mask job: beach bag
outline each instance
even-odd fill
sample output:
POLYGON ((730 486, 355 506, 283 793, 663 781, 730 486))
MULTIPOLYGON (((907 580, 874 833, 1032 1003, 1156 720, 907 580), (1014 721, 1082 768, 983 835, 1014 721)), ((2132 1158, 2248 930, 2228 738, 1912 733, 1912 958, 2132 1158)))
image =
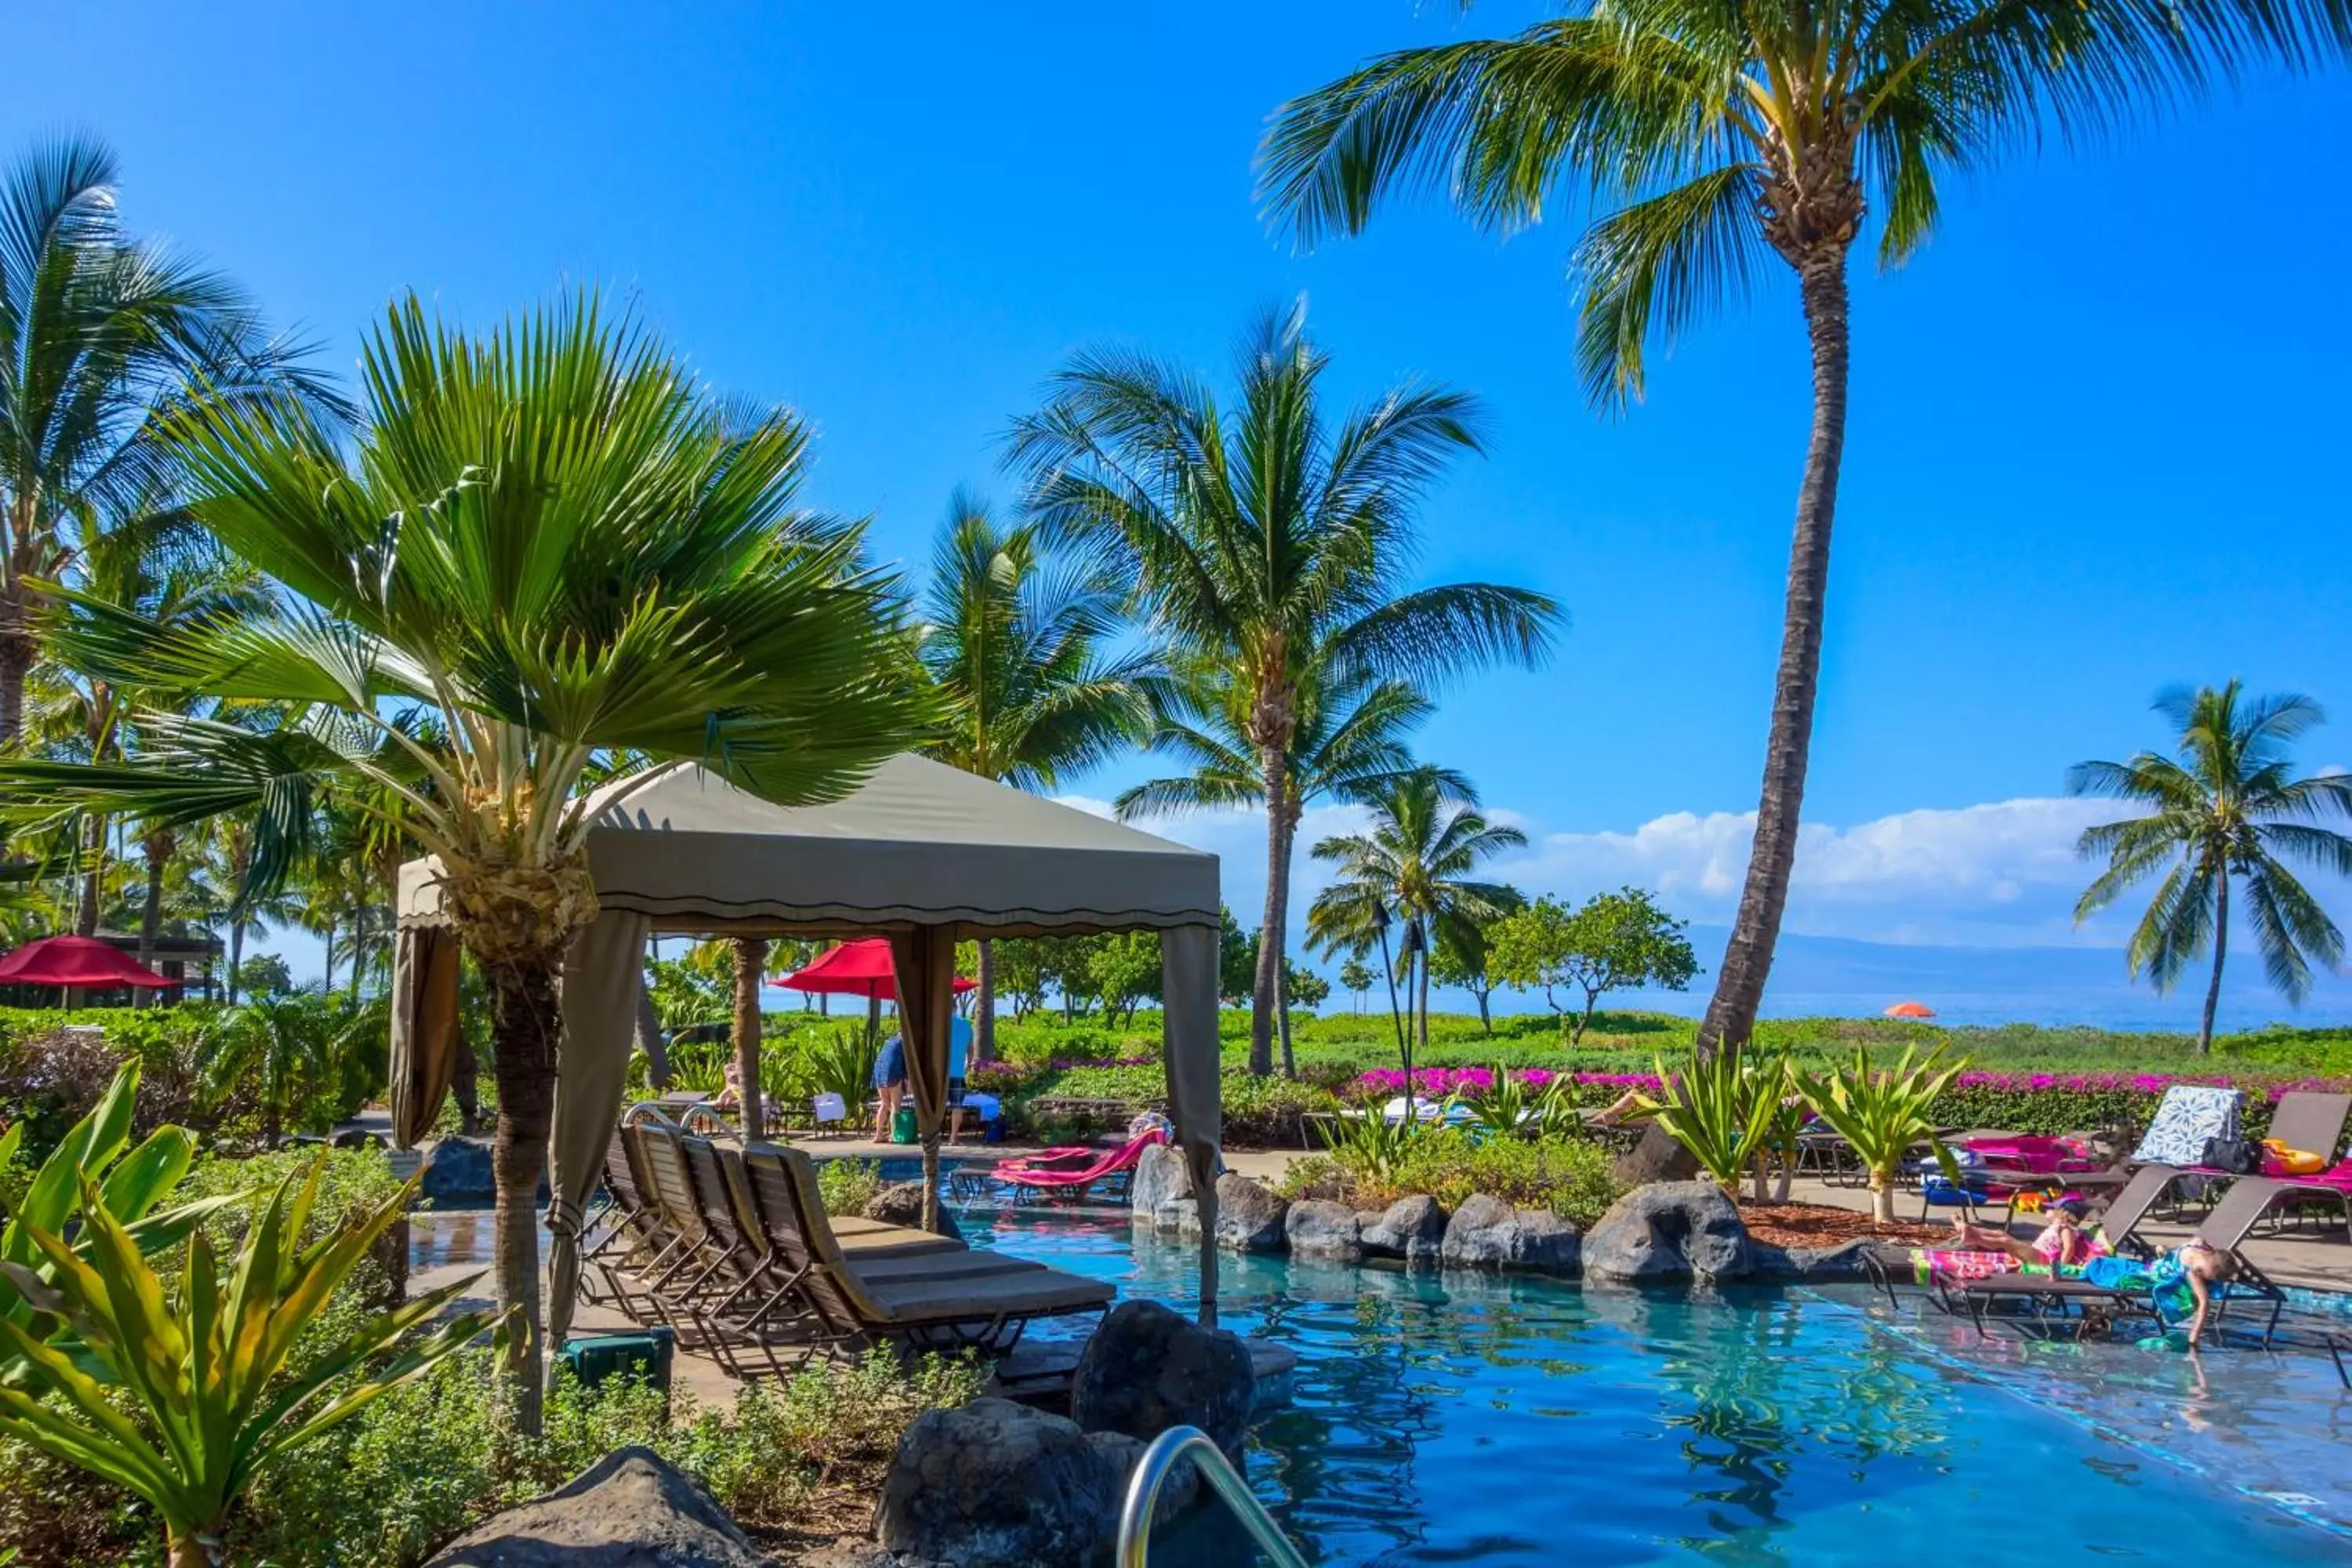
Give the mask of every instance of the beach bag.
POLYGON ((2262 1164, 2262 1150, 2259 1144, 2237 1138, 2214 1137, 2205 1142, 2198 1163, 2204 1167, 2241 1175, 2258 1174, 2262 1164))
POLYGON ((2326 1170, 2327 1163, 2324 1155, 2313 1152, 2293 1149, 2278 1139, 2263 1139, 2261 1145, 2265 1153, 2263 1173, 2275 1176, 2296 1177, 2318 1174, 2326 1170))

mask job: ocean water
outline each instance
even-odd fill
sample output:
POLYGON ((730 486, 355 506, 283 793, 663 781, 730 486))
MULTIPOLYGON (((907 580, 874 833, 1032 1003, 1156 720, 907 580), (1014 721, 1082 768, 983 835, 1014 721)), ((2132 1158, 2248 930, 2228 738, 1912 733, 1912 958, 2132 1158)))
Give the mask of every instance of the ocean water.
MULTIPOLYGON (((2324 1360, 2241 1352, 2189 1359, 2121 1345, 2044 1346, 1980 1342, 1963 1325, 1887 1310, 1860 1290, 1748 1289, 1707 1296, 1229 1257, 1220 1287, 1225 1326, 1286 1342, 1301 1355, 1293 1403, 1261 1419, 1249 1455, 1251 1484, 1317 1564, 1876 1564, 1966 1552, 1985 1560, 2216 1562, 2248 1552, 2305 1563, 2352 1562, 2352 1485, 2339 1461, 2352 1405, 2324 1360)), ((1197 1262, 1192 1248, 1132 1241, 1124 1219, 970 1209, 961 1215, 983 1243, 1093 1275, 1190 1311, 1197 1262)), ((1226 1568, 1250 1560, 1232 1529, 1205 1510, 1154 1541, 1154 1563, 1226 1568)))

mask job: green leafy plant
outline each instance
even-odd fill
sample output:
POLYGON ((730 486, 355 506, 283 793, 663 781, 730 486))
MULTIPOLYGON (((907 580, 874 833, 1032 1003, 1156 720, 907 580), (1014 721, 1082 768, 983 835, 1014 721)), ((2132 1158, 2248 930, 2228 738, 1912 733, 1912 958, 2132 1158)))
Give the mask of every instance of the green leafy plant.
POLYGON ((1958 1180, 1958 1170, 1949 1152, 1937 1137, 1936 1101, 1966 1067, 1965 1059, 1945 1066, 1946 1047, 1937 1046, 1922 1055, 1916 1047, 1907 1047, 1892 1068, 1874 1068, 1866 1047, 1857 1047, 1851 1068, 1821 1073, 1797 1072, 1795 1087, 1813 1113, 1848 1143, 1868 1176, 1874 1219, 1892 1221, 1895 1180, 1905 1155, 1925 1142, 1949 1179, 1958 1180))
POLYGON ((1388 1181, 1400 1167, 1424 1130, 1411 1121, 1391 1121, 1377 1110, 1359 1117, 1346 1117, 1318 1124, 1318 1131, 1329 1152, 1357 1175, 1378 1181, 1388 1181))
MULTIPOLYGON (((199 1201, 156 1213, 158 1205, 187 1172, 194 1155, 194 1140, 184 1128, 162 1127, 133 1147, 129 1142, 141 1071, 136 1063, 121 1067, 94 1109, 72 1127, 36 1170, 0 1231, 0 1268, 38 1269, 44 1261, 37 1237, 65 1233, 84 1186, 91 1186, 110 1219, 142 1250, 152 1251, 174 1245, 225 1200, 199 1201)), ((21 1330, 29 1326, 35 1311, 15 1285, 13 1272, 0 1273, 0 1320, 21 1330)), ((0 1171, 11 1167, 18 1158, 22 1123, 0 1132, 0 1171)))
POLYGON ((1796 1091, 1794 1058, 1785 1046, 1771 1057, 1759 1058, 1752 1050, 1745 1055, 1744 1071, 1747 1075, 1747 1114, 1757 1129, 1753 1150, 1754 1201, 1787 1201, 1798 1154, 1798 1137, 1808 1117, 1805 1103, 1796 1091), (1780 1172, 1777 1190, 1769 1185, 1772 1166, 1780 1172))
POLYGON ((0 1320, 0 1344, 11 1353, 10 1381, 0 1384, 0 1430, 142 1499, 162 1520, 171 1568, 217 1565, 229 1516, 248 1486, 393 1386, 460 1349, 485 1327, 479 1315, 461 1315, 414 1342, 407 1336, 474 1284, 470 1279, 420 1296, 321 1345, 303 1333, 414 1196, 414 1183, 340 1232, 305 1248, 299 1242, 318 1187, 316 1168, 299 1183, 290 1178, 271 1195, 225 1277, 202 1230, 190 1237, 176 1289, 156 1275, 95 1184, 80 1179, 77 1244, 44 1228, 25 1227, 47 1269, 0 1261, 0 1270, 31 1307, 59 1321, 76 1342, 71 1351, 45 1342, 17 1322, 0 1320))
POLYGON ((1567 1084, 1557 1079, 1538 1089, 1501 1066, 1492 1069, 1492 1084, 1474 1096, 1450 1096, 1448 1106, 1460 1105, 1470 1114, 1470 1124, 1496 1136, 1568 1136, 1577 1130, 1574 1106, 1567 1093, 1567 1084))
POLYGON ((829 1159, 818 1163, 816 1168, 819 1193, 827 1215, 837 1217, 860 1214, 883 1188, 878 1163, 857 1159, 829 1159))
POLYGON ((870 1093, 873 1075, 878 1056, 878 1043, 868 1040, 864 1029, 845 1026, 812 1034, 805 1048, 814 1093, 837 1093, 852 1110, 863 1105, 870 1093))

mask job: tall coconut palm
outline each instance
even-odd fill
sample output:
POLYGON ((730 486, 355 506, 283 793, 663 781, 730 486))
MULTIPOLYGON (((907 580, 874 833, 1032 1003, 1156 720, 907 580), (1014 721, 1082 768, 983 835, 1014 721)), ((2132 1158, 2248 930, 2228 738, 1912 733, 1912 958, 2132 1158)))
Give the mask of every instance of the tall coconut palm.
MULTIPOLYGON (((946 711, 929 754, 965 771, 1032 791, 1055 789, 1063 776, 1097 765, 1148 735, 1151 716, 1145 692, 1160 668, 1158 654, 1146 648, 1116 655, 1108 648, 1121 624, 1121 589, 1098 561, 1052 549, 1034 525, 1000 526, 979 496, 961 489, 951 498, 934 553, 917 653, 946 711)), ((978 1063, 993 1059, 994 943, 979 943, 973 1050, 978 1063)))
POLYGON ((43 583, 69 576, 86 543, 90 518, 128 514, 172 479, 173 455, 159 433, 193 377, 211 398, 232 400, 291 392, 323 411, 341 412, 341 403, 302 370, 300 349, 268 339, 246 296, 226 279, 156 245, 125 237, 116 205, 117 164, 110 149, 88 138, 69 138, 35 147, 0 176, 0 749, 13 744, 23 728, 26 680, 42 653, 43 583))
MULTIPOLYGON (((1576 249, 1579 367, 1592 399, 1611 406, 1643 391, 1646 352, 1748 292, 1775 256, 1793 273, 1809 342, 1813 416, 1798 496, 1781 643, 1751 859, 1717 984, 1700 1031, 1701 1049, 1749 1034, 1769 974, 1798 843, 1848 399, 1848 257, 1874 214, 1880 266, 1898 266, 1927 238, 1939 216, 1939 184, 2054 132, 2071 136, 2179 104, 2255 58, 2305 65, 2340 53, 2351 32, 2341 0, 2204 0, 2186 7, 2126 0, 1780 0, 1732 10, 1691 0, 1577 0, 1572 13, 1509 37, 1390 53, 1283 107, 1263 146, 1261 194, 1302 242, 1362 230, 1381 199, 1405 190, 1440 189, 1473 221, 1505 233, 1536 223, 1554 198, 1595 216, 1576 249)), ((1672 1165, 1678 1146, 1660 1131, 1644 1140, 1642 1165, 1672 1165)))
POLYGON ((1030 479, 1032 512, 1043 527, 1097 543, 1135 584, 1135 604, 1178 658, 1220 663, 1244 697, 1241 731, 1257 764, 1267 820, 1267 886, 1253 1002, 1250 1070, 1269 1074, 1288 904, 1289 766, 1302 682, 1314 671, 1428 684, 1501 658, 1529 665, 1542 658, 1562 617, 1552 599, 1529 590, 1480 584, 1408 588, 1422 493, 1455 458, 1480 450, 1478 405, 1465 393, 1401 385, 1335 421, 1320 395, 1328 358, 1307 337, 1303 307, 1262 313, 1238 345, 1236 401, 1228 408, 1188 370, 1137 353, 1108 350, 1080 354, 1055 376, 1047 406, 1015 422, 1007 459, 1030 479))
MULTIPOLYGON (((1402 738, 1430 715, 1434 704, 1407 683, 1322 668, 1304 671, 1296 689, 1296 721, 1286 749, 1282 795, 1285 815, 1276 877, 1288 882, 1297 826, 1306 808, 1320 801, 1361 802, 1415 767, 1402 738)), ((1192 771, 1137 784, 1118 796, 1115 806, 1122 818, 1207 809, 1262 808, 1266 799, 1262 759, 1247 734, 1249 694, 1223 662, 1196 658, 1179 661, 1154 694, 1159 707, 1151 749, 1187 763, 1192 771)), ((1296 1076, 1287 1005, 1277 1010, 1283 1073, 1296 1076)), ((1441 775, 1448 787, 1467 794, 1468 782, 1449 772, 1441 775)))
POLYGON ((414 298, 394 306, 363 350, 364 421, 348 448, 290 404, 200 404, 173 422, 196 514, 226 545, 292 591, 286 612, 228 626, 175 629, 68 594, 60 655, 97 675, 307 707, 302 722, 268 734, 203 723, 183 726, 183 753, 131 780, 94 780, 92 802, 131 801, 150 820, 202 819, 238 806, 262 811, 256 874, 266 888, 286 873, 321 777, 359 775, 361 810, 397 802, 402 827, 441 861, 444 907, 489 989, 498 1091, 496 1265, 500 1298, 530 1329, 509 1360, 519 1419, 534 1430, 540 1415, 539 1283, 533 1197, 546 1155, 562 1025, 555 986, 565 949, 597 910, 585 855, 591 771, 615 755, 695 759, 761 795, 792 805, 836 798, 923 729, 929 710, 907 676, 895 584, 860 564, 858 533, 794 509, 807 445, 803 425, 783 410, 749 418, 698 384, 663 346, 583 295, 525 315, 478 339, 435 323, 414 298), (432 718, 429 743, 405 717, 419 709, 432 718))
POLYGON ((1418 1043, 1426 1051, 1429 1022, 1430 952, 1440 941, 1464 942, 1470 933, 1461 929, 1502 915, 1519 895, 1507 885, 1471 879, 1479 865, 1528 841, 1520 829, 1494 824, 1478 811, 1475 795, 1458 775, 1424 764, 1394 778, 1369 797, 1372 822, 1368 832, 1328 837, 1312 847, 1312 856, 1335 867, 1337 880, 1316 898, 1308 912, 1309 942, 1320 951, 1360 956, 1374 945, 1384 921, 1392 917, 1404 924, 1408 1005, 1417 1015, 1418 1043), (1411 957, 1419 955, 1417 999, 1411 957))
POLYGON ((2069 790, 2137 803, 2151 808, 2147 815, 2092 826, 2079 839, 2080 853, 2108 864, 2078 901, 2074 918, 2085 920, 2161 870, 2163 878, 2126 948, 2130 971, 2168 992, 2210 947, 2211 967, 2200 1023, 2200 1051, 2210 1051, 2228 944, 2233 879, 2243 890, 2245 910, 2272 985, 2295 1002, 2308 994, 2313 959, 2332 969, 2343 957, 2338 928, 2285 864, 2289 859, 2352 877, 2352 837, 2318 824, 2352 817, 2352 774, 2291 778, 2288 743, 2325 718, 2317 703, 2297 694, 2247 699, 2235 679, 2220 689, 2168 689, 2154 704, 2177 730, 2176 759, 2144 751, 2124 763, 2087 761, 2069 771, 2069 790))

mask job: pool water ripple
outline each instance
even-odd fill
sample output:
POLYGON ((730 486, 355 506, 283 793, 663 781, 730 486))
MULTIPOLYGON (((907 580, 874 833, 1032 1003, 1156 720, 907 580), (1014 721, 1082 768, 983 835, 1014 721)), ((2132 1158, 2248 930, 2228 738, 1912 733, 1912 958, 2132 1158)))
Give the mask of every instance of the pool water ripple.
MULTIPOLYGON (((2308 1563, 2352 1562, 2352 1492, 2336 1438, 2352 1414, 2325 1362, 2239 1352, 2207 1355, 2200 1374, 2186 1359, 2119 1345, 2053 1346, 1979 1342, 1966 1325, 1886 1312, 1860 1291, 1744 1289, 1712 1298, 1506 1279, 1224 1258, 1219 1280, 1225 1325, 1286 1342, 1301 1354, 1293 1404, 1265 1417, 1254 1436, 1250 1479, 1276 1517, 1318 1564, 1634 1564, 1698 1558, 1723 1564, 1883 1564, 1895 1557, 1969 1551, 2000 1561, 2085 1553, 2123 1561, 2190 1561, 2252 1547, 2308 1563)), ((1078 1270, 1189 1310, 1198 1265, 1192 1248, 1132 1239, 1121 1216, 1045 1215, 973 1207, 960 1215, 977 1241, 1078 1270)), ((1199 1514, 1155 1546, 1155 1562, 1220 1568, 1243 1561, 1230 1530, 1199 1514)))

